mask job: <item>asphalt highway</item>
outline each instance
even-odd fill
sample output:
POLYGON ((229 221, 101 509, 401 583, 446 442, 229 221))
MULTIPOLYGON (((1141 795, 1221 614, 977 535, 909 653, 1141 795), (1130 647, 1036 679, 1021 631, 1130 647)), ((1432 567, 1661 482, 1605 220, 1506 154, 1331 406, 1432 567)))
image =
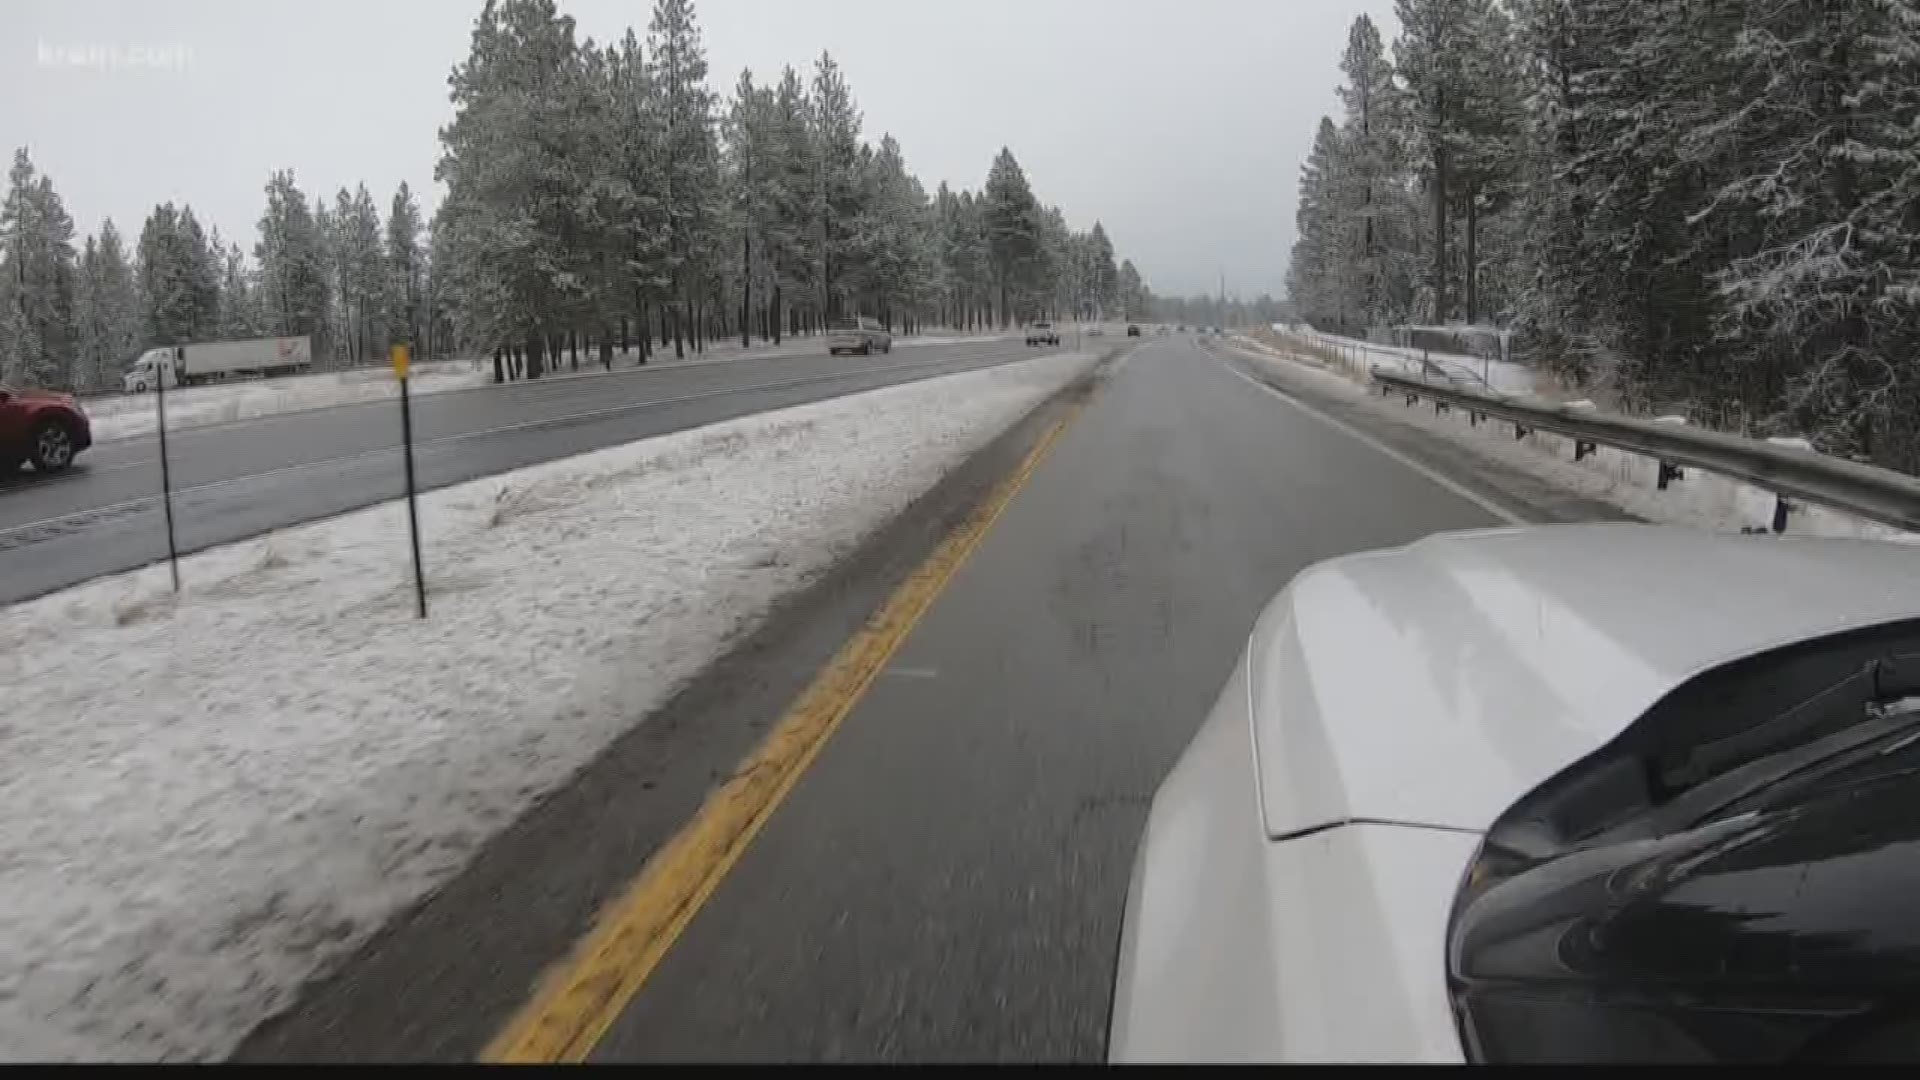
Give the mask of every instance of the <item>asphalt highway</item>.
MULTIPOLYGON (((1013 340, 905 347, 878 356, 828 356, 824 351, 625 370, 414 396, 417 481, 427 489, 707 423, 899 383, 1032 357, 1041 351, 1013 340)), ((394 400, 313 409, 171 432, 168 448, 178 548, 187 553, 404 495, 400 416, 394 400)), ((0 482, 0 604, 26 599, 108 573, 136 568, 166 557, 158 438, 144 436, 97 444, 67 473, 41 479, 28 471, 0 482)))

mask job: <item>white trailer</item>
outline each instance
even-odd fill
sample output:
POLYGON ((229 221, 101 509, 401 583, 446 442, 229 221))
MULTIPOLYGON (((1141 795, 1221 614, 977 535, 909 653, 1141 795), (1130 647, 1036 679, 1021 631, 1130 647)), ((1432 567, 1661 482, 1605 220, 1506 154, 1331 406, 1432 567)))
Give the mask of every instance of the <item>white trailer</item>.
POLYGON ((311 337, 301 336, 165 346, 149 349, 134 360, 123 377, 123 389, 129 393, 145 392, 163 383, 168 388, 235 376, 290 374, 309 370, 312 360, 311 337))

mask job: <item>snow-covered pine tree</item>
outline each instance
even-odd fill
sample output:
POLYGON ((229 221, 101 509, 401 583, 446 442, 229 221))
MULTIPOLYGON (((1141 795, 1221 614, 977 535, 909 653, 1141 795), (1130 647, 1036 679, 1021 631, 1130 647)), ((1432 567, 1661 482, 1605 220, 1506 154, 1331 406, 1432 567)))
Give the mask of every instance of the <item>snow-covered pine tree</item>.
POLYGON ((387 306, 385 320, 392 340, 411 342, 416 349, 423 346, 425 323, 422 310, 425 302, 425 255, 421 245, 422 224, 418 205, 407 182, 403 180, 393 196, 386 227, 384 256, 387 306))
POLYGON ((851 298, 849 277, 859 272, 857 258, 863 239, 859 230, 864 185, 860 137, 861 116, 837 63, 824 51, 816 62, 809 99, 809 140, 814 177, 810 192, 815 216, 814 240, 821 316, 828 321, 857 313, 845 310, 851 298))
POLYGON ((585 295, 591 251, 572 241, 581 197, 577 173, 571 165, 570 110, 577 102, 579 52, 573 39, 573 19, 559 14, 552 0, 489 0, 476 21, 469 57, 450 76, 456 116, 441 132, 443 151, 435 176, 446 184, 447 249, 457 265, 450 268, 463 339, 479 349, 521 346, 526 377, 537 378, 547 367, 549 348, 585 295))
POLYGON ((218 338, 220 304, 219 291, 221 275, 220 258, 215 247, 217 236, 210 237, 198 222, 190 206, 184 206, 176 220, 178 256, 185 267, 186 310, 187 323, 184 331, 188 341, 210 341, 218 338))
POLYGON ((95 304, 101 323, 100 340, 105 366, 97 376, 108 386, 116 384, 118 372, 146 346, 143 314, 133 268, 120 233, 111 218, 102 222, 97 239, 98 262, 95 278, 95 304))
POLYGON ((1728 303, 1719 329, 1740 344, 1722 389, 1755 406, 1778 398, 1784 426, 1833 448, 1920 466, 1920 447, 1888 447, 1890 433, 1911 442, 1916 427, 1893 402, 1912 403, 1916 380, 1911 370, 1920 332, 1914 295, 1890 287, 1895 272, 1911 277, 1917 265, 1913 175, 1920 160, 1920 128, 1915 128, 1916 28, 1913 4, 1876 0, 1857 4, 1748 4, 1723 43, 1726 82, 1716 98, 1716 121, 1687 133, 1689 157, 1714 163, 1725 180, 1691 221, 1728 258, 1713 276, 1728 303))
POLYGON ((0 301, 7 309, 0 332, 0 379, 31 385, 68 386, 74 355, 74 311, 77 271, 73 224, 47 176, 37 174, 25 147, 16 152, 4 203, 0 203, 0 279, 5 281, 0 301))
POLYGON ((666 264, 670 235, 667 225, 664 175, 655 165, 660 153, 664 117, 644 47, 630 28, 618 44, 606 50, 605 69, 609 84, 609 125, 610 155, 615 167, 606 175, 602 211, 611 226, 608 240, 616 246, 618 259, 608 270, 618 276, 616 310, 622 312, 629 328, 621 334, 638 342, 643 363, 651 354, 651 334, 666 329, 665 315, 654 316, 668 300, 672 283, 666 264))
POLYGON ((1030 317, 1031 299, 1043 284, 1042 273, 1045 259, 1042 215, 1024 173, 1009 148, 1003 147, 992 163, 982 193, 987 252, 998 297, 998 324, 1004 328, 1014 324, 1016 301, 1021 305, 1020 320, 1030 317))
POLYGON ((274 172, 265 187, 267 204, 258 225, 259 237, 253 254, 259 266, 258 307, 262 321, 259 329, 270 336, 313 336, 316 362, 329 354, 333 344, 327 336, 325 322, 329 305, 328 258, 320 224, 290 170, 274 172))
POLYGON ((822 290, 816 273, 821 261, 814 242, 814 187, 817 179, 810 107, 800 75, 792 66, 786 66, 774 91, 770 123, 775 165, 770 180, 771 216, 766 243, 772 268, 777 341, 780 319, 787 319, 787 329, 795 332, 818 323, 817 302, 822 290))
POLYGON ((1118 304, 1118 273, 1112 244, 1101 222, 1096 220, 1087 238, 1089 278, 1086 284, 1087 294, 1094 302, 1099 312, 1111 312, 1118 304))
POLYGON ((1345 333, 1358 329, 1338 287, 1343 222, 1339 197, 1342 149, 1339 131, 1331 119, 1322 116, 1309 156, 1302 166, 1295 213, 1296 237, 1287 272, 1288 291, 1303 318, 1314 325, 1345 333))
POLYGON ((1117 288, 1121 310, 1121 318, 1130 322, 1149 318, 1151 307, 1150 294, 1140 274, 1131 259, 1124 259, 1117 272, 1117 288))
POLYGON ((77 390, 88 390, 102 382, 102 375, 112 364, 107 343, 106 322, 102 313, 102 291, 100 283, 100 257, 96 238, 90 234, 85 240, 78 265, 73 315, 74 357, 68 376, 71 385, 77 390))
POLYGON ((240 340, 257 336, 257 299, 252 278, 246 266, 244 256, 237 243, 228 243, 222 255, 222 279, 219 292, 220 310, 218 335, 225 340, 240 340))
POLYGON ((1419 213, 1410 184, 1406 154, 1408 137, 1402 100, 1395 87, 1392 65, 1375 24, 1363 13, 1352 22, 1341 67, 1346 79, 1339 91, 1344 106, 1340 132, 1338 211, 1342 228, 1339 263, 1333 270, 1340 296, 1336 309, 1354 312, 1354 325, 1363 330, 1405 319, 1409 315, 1419 275, 1416 229, 1419 213))
POLYGON ((138 247, 138 269, 139 291, 144 305, 146 338, 153 345, 185 344, 195 340, 196 307, 193 256, 188 252, 182 228, 180 211, 170 202, 156 207, 144 223, 138 247))
POLYGON ((730 194, 730 220, 738 239, 739 261, 734 273, 739 287, 739 329, 743 348, 750 344, 750 334, 757 324, 764 336, 772 337, 772 328, 755 307, 756 297, 764 306, 771 288, 770 238, 778 199, 777 187, 780 177, 778 136, 775 128, 777 104, 773 90, 755 86, 750 69, 741 71, 725 122, 727 188, 730 194))
POLYGON ((662 120, 655 167, 662 179, 667 244, 665 263, 672 290, 676 355, 684 355, 685 339, 693 335, 696 348, 704 345, 704 328, 700 315, 700 301, 709 295, 706 285, 720 254, 715 248, 719 185, 719 168, 714 95, 705 83, 708 68, 700 32, 689 0, 656 0, 646 44, 662 120))

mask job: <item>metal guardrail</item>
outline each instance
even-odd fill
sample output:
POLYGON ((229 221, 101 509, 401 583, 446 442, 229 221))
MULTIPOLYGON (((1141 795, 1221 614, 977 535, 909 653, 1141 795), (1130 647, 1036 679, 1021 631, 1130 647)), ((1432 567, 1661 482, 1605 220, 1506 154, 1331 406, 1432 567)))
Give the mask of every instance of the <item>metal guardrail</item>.
POLYGON ((1605 414, 1591 408, 1564 405, 1529 396, 1510 396, 1477 392, 1455 385, 1429 382, 1376 367, 1370 373, 1383 394, 1402 393, 1410 404, 1422 397, 1432 401, 1437 409, 1460 408, 1476 422, 1484 416, 1514 423, 1518 438, 1535 429, 1573 438, 1576 462, 1601 445, 1649 456, 1659 462, 1658 487, 1665 490, 1683 465, 1739 479, 1776 495, 1773 531, 1783 531, 1789 499, 1815 504, 1904 530, 1920 531, 1920 478, 1799 448, 1672 423, 1605 414))

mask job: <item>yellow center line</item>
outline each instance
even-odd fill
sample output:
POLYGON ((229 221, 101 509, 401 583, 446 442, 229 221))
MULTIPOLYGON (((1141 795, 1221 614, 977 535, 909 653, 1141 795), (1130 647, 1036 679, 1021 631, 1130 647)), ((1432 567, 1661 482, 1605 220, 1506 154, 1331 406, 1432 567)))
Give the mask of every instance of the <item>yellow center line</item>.
POLYGON ((596 925, 482 1053, 482 1061, 529 1063, 584 1061, 884 667, 1051 450, 1078 411, 1077 407, 1048 428, 1022 461, 930 554, 817 674, 786 711, 769 736, 724 785, 711 794, 691 821, 651 858, 624 893, 604 909, 596 925))

